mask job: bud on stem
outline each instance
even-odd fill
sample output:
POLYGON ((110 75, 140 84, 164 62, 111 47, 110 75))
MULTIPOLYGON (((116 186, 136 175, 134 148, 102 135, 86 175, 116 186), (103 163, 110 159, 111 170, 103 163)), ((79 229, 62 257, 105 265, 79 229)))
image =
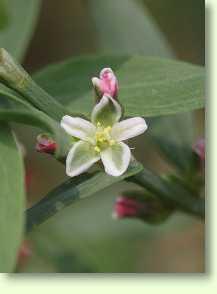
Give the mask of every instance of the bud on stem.
POLYGON ((32 251, 31 251, 29 242, 26 240, 24 240, 18 252, 17 260, 17 264, 18 268, 21 267, 23 267, 28 260, 32 254, 32 251))
POLYGON ((166 206, 158 199, 150 195, 146 194, 136 191, 130 191, 126 192, 116 200, 114 207, 113 216, 118 219, 129 218, 135 218, 140 219, 148 223, 153 224, 159 223, 165 220, 169 216, 172 211, 172 207, 166 206))
POLYGON ((202 139, 197 140, 195 144, 193 145, 193 149, 194 151, 199 157, 202 163, 203 162, 205 161, 205 142, 204 138, 200 138, 202 139))
POLYGON ((115 99, 116 97, 117 99, 118 91, 118 84, 117 79, 115 75, 112 70, 113 69, 108 68, 104 68, 100 73, 100 77, 98 78, 96 77, 92 78, 92 81, 95 92, 98 101, 99 100, 104 96, 102 95, 108 95, 115 99))
POLYGON ((37 138, 36 150, 39 152, 43 153, 54 154, 57 148, 57 145, 55 141, 47 135, 45 134, 39 134, 37 138))

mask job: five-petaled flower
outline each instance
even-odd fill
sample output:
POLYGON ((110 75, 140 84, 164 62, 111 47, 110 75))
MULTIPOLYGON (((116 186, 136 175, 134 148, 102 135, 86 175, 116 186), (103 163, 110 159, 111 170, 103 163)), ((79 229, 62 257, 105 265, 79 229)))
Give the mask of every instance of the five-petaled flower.
POLYGON ((120 176, 126 171, 129 165, 131 157, 131 150, 123 141, 141 134, 148 128, 144 119, 140 117, 135 117, 120 121, 122 114, 121 106, 110 95, 104 95, 99 102, 94 108, 91 115, 91 122, 79 117, 71 117, 67 115, 62 118, 61 125, 68 134, 80 140, 74 144, 67 155, 66 164, 66 172, 68 176, 73 177, 83 173, 95 163, 101 159, 107 174, 114 176, 120 176))

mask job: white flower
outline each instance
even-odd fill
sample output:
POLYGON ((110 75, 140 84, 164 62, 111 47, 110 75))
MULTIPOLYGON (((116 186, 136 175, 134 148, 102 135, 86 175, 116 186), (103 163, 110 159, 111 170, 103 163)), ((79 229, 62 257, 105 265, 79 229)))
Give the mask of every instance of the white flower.
POLYGON ((121 107, 118 102, 108 95, 104 95, 101 99, 99 103, 95 105, 91 115, 91 122, 88 121, 79 117, 71 117, 67 115, 62 118, 61 125, 68 134, 79 139, 79 141, 74 144, 68 154, 66 161, 66 172, 68 176, 73 177, 78 175, 84 172, 88 169, 95 163, 101 159, 107 174, 114 176, 120 176, 127 170, 131 157, 131 153, 130 149, 123 141, 141 134, 147 129, 146 121, 143 118, 139 117, 130 118, 119 122, 122 114, 121 107))

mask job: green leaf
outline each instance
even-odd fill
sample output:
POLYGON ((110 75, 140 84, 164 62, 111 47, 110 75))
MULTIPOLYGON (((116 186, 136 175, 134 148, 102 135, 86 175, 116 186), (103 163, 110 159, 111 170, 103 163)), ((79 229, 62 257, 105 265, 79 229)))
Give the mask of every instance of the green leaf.
POLYGON ((6 8, 6 5, 5 0, 0 0, 0 31, 6 27, 8 23, 8 12, 6 8))
POLYGON ((24 54, 36 23, 37 16, 39 11, 40 4, 40 0, 18 0, 20 1, 12 0, 8 0, 3 2, 5 11, 7 11, 8 17, 8 24, 0 32, 0 42, 1 46, 8 50, 13 56, 20 60, 24 54))
POLYGON ((5 125, 1 124, 0 131, 0 185, 1 189, 0 194, 0 236, 1 240, 0 245, 0 272, 9 272, 13 271, 16 263, 16 255, 21 242, 24 222, 24 213, 23 213, 25 205, 24 200, 24 172, 21 154, 18 152, 14 138, 9 128, 5 125))
POLYGON ((50 66, 35 75, 36 81, 63 104, 67 106, 70 111, 75 112, 81 112, 88 116, 93 106, 93 95, 90 91, 91 87, 90 79, 99 73, 102 68, 110 66, 115 72, 118 78, 120 87, 120 100, 125 108, 125 116, 132 116, 138 115, 145 116, 156 116, 184 112, 204 107, 204 71, 202 67, 197 66, 181 62, 165 59, 137 56, 105 56, 93 57, 83 57, 69 60, 63 63, 50 66))
POLYGON ((182 145, 192 146, 193 142, 196 140, 194 132, 195 130, 194 113, 192 112, 186 112, 184 113, 176 114, 172 115, 168 115, 157 117, 149 118, 148 120, 148 124, 151 128, 151 132, 148 134, 151 136, 168 138, 171 142, 175 144, 182 145))
POLYGON ((72 178, 56 188, 52 191, 44 198, 38 203, 27 211, 27 231, 31 231, 34 227, 39 225, 55 214, 59 211, 75 202, 76 201, 90 196, 116 183, 137 173, 142 170, 142 165, 136 162, 132 162, 128 169, 126 173, 119 177, 115 177, 109 176, 103 172, 97 172, 93 174, 84 174, 74 178, 72 178))
POLYGON ((173 55, 168 43, 158 28, 154 20, 140 1, 136 0, 100 0, 102 1, 94 0, 87 1, 88 2, 96 30, 100 51, 121 54, 125 53, 128 54, 140 54, 157 56, 168 57, 172 57, 173 55), (132 23, 129 19, 133 19, 132 23))

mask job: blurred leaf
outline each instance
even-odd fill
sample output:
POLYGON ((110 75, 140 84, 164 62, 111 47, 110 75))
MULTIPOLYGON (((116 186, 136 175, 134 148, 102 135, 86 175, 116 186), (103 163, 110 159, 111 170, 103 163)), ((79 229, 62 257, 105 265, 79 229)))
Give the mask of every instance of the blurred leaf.
POLYGON ((27 47, 29 41, 32 35, 35 25, 40 5, 40 0, 7 0, 4 4, 8 14, 8 23, 6 27, 0 31, 0 42, 1 46, 8 50, 13 56, 20 60, 23 56, 27 47))
MULTIPOLYGON (((157 243, 159 246, 166 237, 173 237, 172 242, 168 243, 172 248, 176 243, 175 236, 182 233, 182 246, 183 250, 174 250, 175 252, 170 255, 168 260, 164 260, 160 268, 162 272, 168 272, 168 262, 177 256, 184 258, 186 254, 185 248, 191 249, 195 252, 198 248, 189 244, 186 245, 186 231, 200 223, 197 219, 193 218, 186 214, 175 214, 161 225, 153 227, 145 223, 135 220, 116 221, 111 216, 113 206, 118 195, 122 194, 123 190, 132 188, 132 184, 128 184, 122 182, 108 188, 102 192, 99 192, 92 197, 86 198, 85 201, 79 201, 59 212, 55 217, 51 218, 28 235, 34 249, 34 255, 26 267, 22 269, 25 272, 39 273, 42 272, 57 272, 61 269, 56 268, 56 257, 70 252, 91 268, 97 273, 121 273, 150 272, 153 258, 154 259, 157 251, 153 249, 157 243)), ((190 254, 188 261, 190 263, 197 264, 195 257, 190 254)), ((61 271, 67 271, 68 265, 62 265, 61 271)), ((178 264, 173 271, 180 272, 180 265, 178 264)), ((204 241, 197 238, 195 242, 199 245, 204 241)), ((162 246, 159 251, 160 256, 162 253, 162 246)))
POLYGON ((99 172, 92 174, 83 174, 77 177, 71 179, 67 181, 53 190, 44 198, 38 203, 27 211, 27 231, 29 231, 36 226, 40 224, 67 206, 78 200, 83 199, 92 195, 99 191, 103 190, 107 187, 135 174, 142 170, 142 165, 136 162, 132 162, 127 171, 121 176, 117 177, 113 177, 108 175, 103 172, 99 172))
POLYGON ((119 80, 120 88, 120 100, 126 109, 125 115, 130 116, 139 115, 148 117, 162 115, 184 112, 204 107, 204 72, 202 67, 196 66, 189 64, 165 59, 134 56, 111 57, 107 56, 102 57, 84 57, 73 59, 63 63, 50 66, 38 73, 35 77, 37 82, 72 111, 88 115, 92 108, 93 95, 90 91, 90 78, 98 74, 103 67, 112 67, 115 71, 119 80))
POLYGON ((185 113, 181 113, 173 115, 163 116, 151 118, 148 119, 149 131, 149 135, 151 136, 168 138, 172 143, 176 144, 180 145, 178 146, 185 145, 191 147, 195 139, 195 131, 194 116, 193 118, 194 113, 192 112, 187 112, 185 113))
POLYGON ((60 273, 92 273, 96 272, 95 269, 94 269, 88 265, 82 259, 71 253, 63 253, 62 255, 56 256, 53 257, 53 260, 57 268, 57 272, 60 273))
POLYGON ((0 32, 1 34, 1 30, 5 28, 7 26, 8 22, 8 12, 6 6, 5 0, 0 0, 0 32))
POLYGON ((180 171, 183 173, 188 174, 188 175, 192 173, 192 170, 195 170, 196 166, 198 169, 198 162, 196 154, 193 152, 191 147, 189 146, 180 146, 174 143, 168 139, 159 136, 159 137, 152 136, 152 140, 154 144, 164 157, 167 160, 173 165, 180 171))
POLYGON ((167 0, 159 1, 147 0, 143 0, 145 6, 153 17, 163 33, 166 37, 171 47, 172 47, 179 59, 199 64, 204 64, 205 58, 205 0, 167 0))
POLYGON ((20 152, 18 152, 14 138, 9 128, 5 125, 1 123, 0 132, 0 185, 1 189, 0 196, 0 236, 1 240, 0 245, 0 272, 12 272, 16 263, 16 255, 21 242, 24 222, 24 206, 25 208, 24 199, 24 172, 22 160, 20 152))
POLYGON ((98 34, 99 44, 101 51, 121 54, 125 53, 130 54, 134 53, 155 56, 169 57, 173 56, 172 52, 166 40, 158 28, 154 20, 148 12, 142 5, 141 1, 135 0, 109 0, 111 1, 103 0, 100 1, 96 0, 89 0, 88 2, 95 24, 96 30, 98 34))

